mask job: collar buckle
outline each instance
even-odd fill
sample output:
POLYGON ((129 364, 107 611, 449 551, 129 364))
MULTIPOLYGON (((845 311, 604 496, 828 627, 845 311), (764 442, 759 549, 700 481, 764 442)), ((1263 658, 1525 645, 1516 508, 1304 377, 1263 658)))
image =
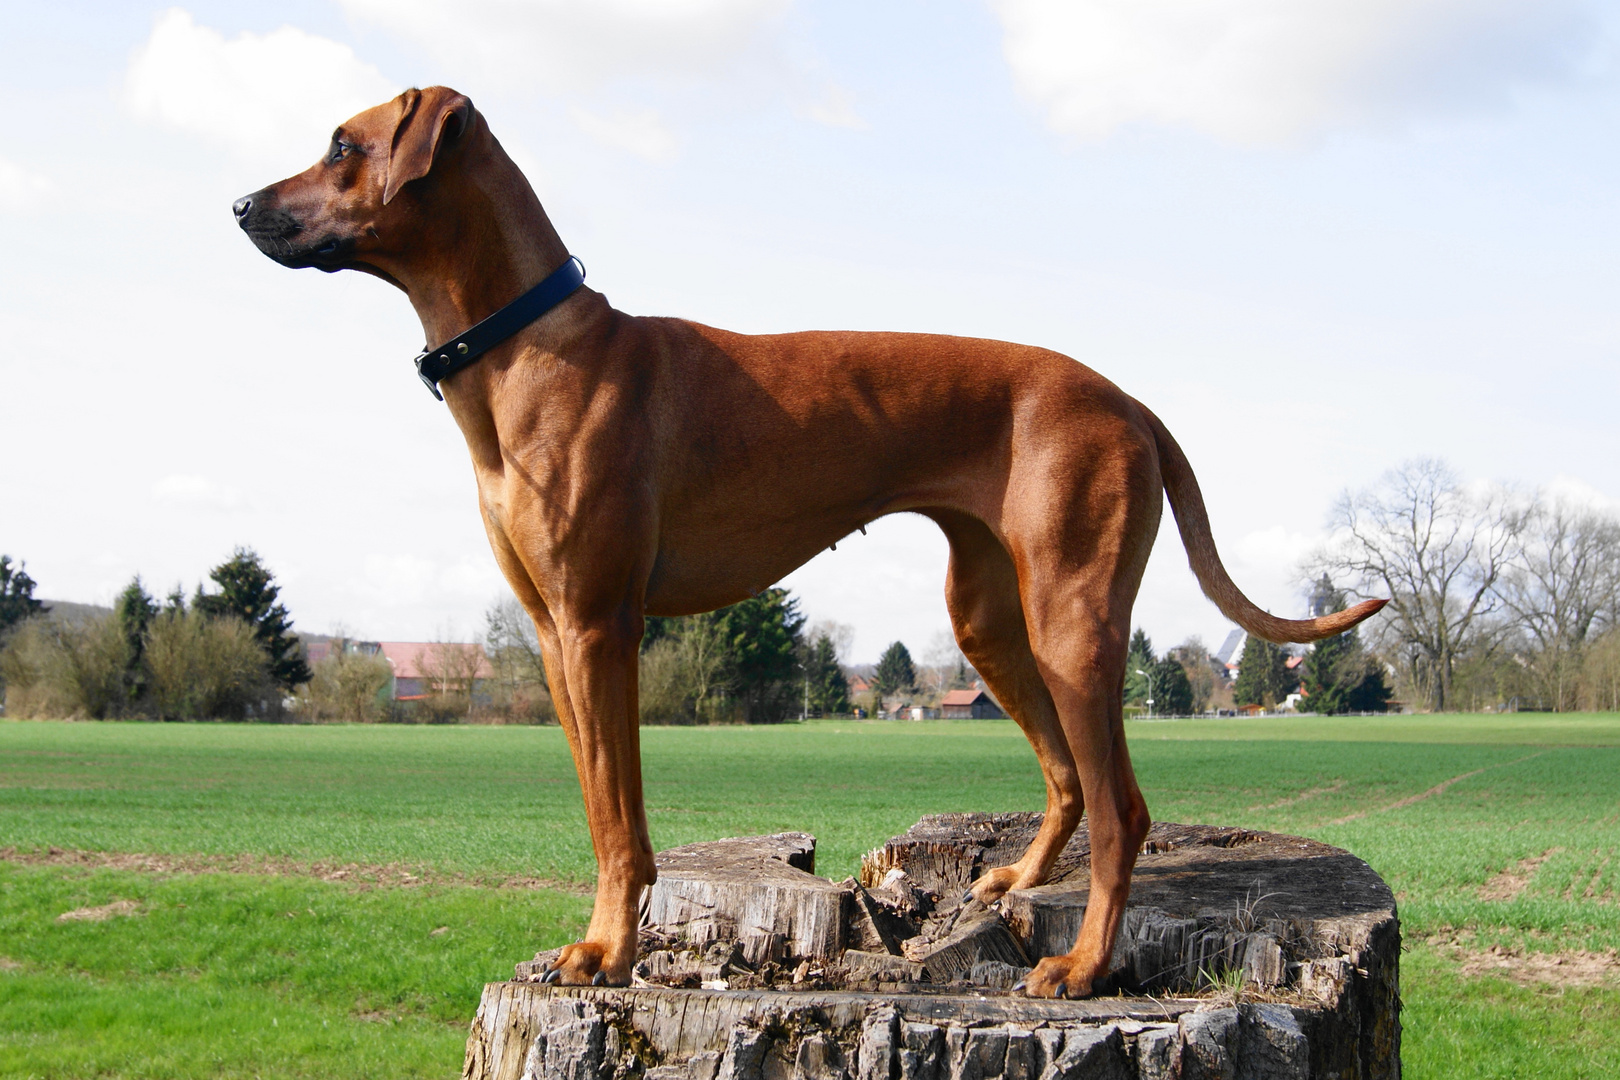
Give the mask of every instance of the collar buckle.
POLYGON ((432 350, 425 347, 422 352, 415 357, 414 362, 419 378, 435 398, 440 401, 444 400, 437 386, 436 380, 429 375, 424 369, 425 362, 432 354, 432 350))

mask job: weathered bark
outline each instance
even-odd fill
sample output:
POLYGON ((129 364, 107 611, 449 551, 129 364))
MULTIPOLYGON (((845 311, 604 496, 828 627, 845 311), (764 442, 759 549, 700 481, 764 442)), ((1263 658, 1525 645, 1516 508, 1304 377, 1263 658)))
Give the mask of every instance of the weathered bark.
POLYGON ((638 986, 626 989, 549 987, 536 983, 541 963, 519 965, 518 982, 488 985, 469 1039, 464 1076, 472 1080, 626 1080, 638 1072, 650 1080, 1052 1080, 1221 1077, 1382 1079, 1399 1077, 1398 927, 1389 890, 1361 860, 1315 841, 1235 829, 1157 824, 1143 848, 1110 976, 1087 1002, 1033 1000, 1007 991, 1035 957, 1069 948, 1085 908, 1090 842, 1083 829, 1064 851, 1050 884, 1009 894, 996 910, 960 902, 963 887, 987 869, 1016 860, 1039 826, 1039 815, 951 815, 927 819, 866 857, 860 880, 834 884, 811 874, 814 840, 801 834, 694 845, 659 855, 660 885, 648 897, 638 986))
POLYGON ((845 948, 845 923, 852 890, 813 875, 815 838, 796 832, 768 837, 735 838, 674 848, 657 856, 658 880, 649 892, 643 924, 662 929, 671 939, 701 948, 715 941, 736 941, 746 958, 791 960, 836 958, 845 948))

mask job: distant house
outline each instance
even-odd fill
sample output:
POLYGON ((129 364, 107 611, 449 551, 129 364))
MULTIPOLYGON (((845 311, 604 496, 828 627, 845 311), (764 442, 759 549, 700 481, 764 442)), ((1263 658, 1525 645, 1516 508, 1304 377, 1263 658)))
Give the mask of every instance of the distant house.
POLYGON ((306 639, 305 645, 307 662, 313 666, 335 655, 344 654, 374 656, 378 654, 381 646, 379 642, 363 641, 340 637, 334 638, 306 639))
POLYGON ((396 642, 364 641, 346 638, 324 638, 305 641, 307 660, 312 666, 340 654, 379 656, 388 663, 392 677, 381 696, 396 701, 418 701, 435 694, 480 693, 482 683, 493 676, 493 668, 481 644, 468 643, 396 642))
POLYGON ((1248 634, 1240 628, 1234 628, 1228 635, 1220 648, 1212 656, 1218 668, 1223 671, 1228 681, 1235 681, 1239 671, 1239 662, 1248 634))
POLYGON ((950 690, 941 697, 940 706, 940 715, 944 718, 1005 718, 1006 714, 988 693, 982 689, 950 690))
POLYGON ((393 698, 399 701, 421 700, 433 694, 477 693, 480 683, 493 676, 493 669, 481 644, 459 643, 380 642, 377 649, 388 662, 393 672, 393 698))

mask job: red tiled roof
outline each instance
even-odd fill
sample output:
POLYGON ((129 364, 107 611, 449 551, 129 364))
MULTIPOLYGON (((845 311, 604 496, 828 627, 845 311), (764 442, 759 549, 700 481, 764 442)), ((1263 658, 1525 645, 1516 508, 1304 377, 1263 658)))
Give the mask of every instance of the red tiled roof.
POLYGON ((971 705, 984 694, 985 691, 974 689, 948 691, 941 698, 940 703, 941 707, 948 706, 966 706, 971 705))
POLYGON ((429 678, 429 672, 421 670, 420 661, 425 660, 431 665, 437 650, 446 649, 477 653, 477 665, 475 678, 488 678, 494 673, 481 644, 472 643, 380 642, 381 652, 393 668, 395 678, 429 678))

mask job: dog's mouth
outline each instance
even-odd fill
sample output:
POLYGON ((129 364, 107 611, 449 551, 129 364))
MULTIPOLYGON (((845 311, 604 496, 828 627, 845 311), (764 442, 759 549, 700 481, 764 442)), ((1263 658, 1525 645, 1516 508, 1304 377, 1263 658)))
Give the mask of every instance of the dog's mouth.
POLYGON ((289 268, 315 268, 330 272, 343 268, 355 247, 355 240, 334 235, 307 237, 302 228, 295 224, 289 229, 245 229, 250 239, 259 250, 278 263, 289 268))
POLYGON ((341 269, 350 258, 356 245, 354 239, 329 232, 313 233, 287 210, 248 205, 245 210, 238 204, 238 224, 258 249, 277 263, 290 268, 315 268, 330 272, 341 269))

